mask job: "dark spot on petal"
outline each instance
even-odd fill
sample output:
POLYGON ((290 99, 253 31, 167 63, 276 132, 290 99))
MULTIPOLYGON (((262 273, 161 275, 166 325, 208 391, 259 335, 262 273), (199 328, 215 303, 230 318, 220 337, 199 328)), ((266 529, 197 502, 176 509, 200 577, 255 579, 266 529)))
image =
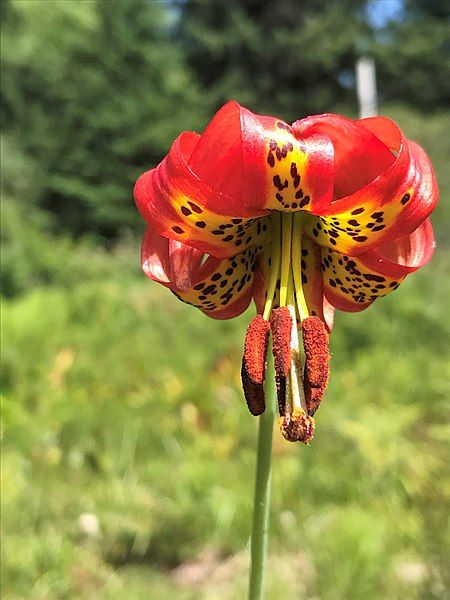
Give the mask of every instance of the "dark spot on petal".
POLYGON ((384 282, 385 280, 386 279, 382 276, 373 274, 368 273, 370 274, 363 274, 364 279, 365 279, 369 281, 384 282))
POLYGON ((190 206, 193 211, 199 214, 203 212, 201 208, 193 202, 192 201, 188 201, 189 206, 190 206))

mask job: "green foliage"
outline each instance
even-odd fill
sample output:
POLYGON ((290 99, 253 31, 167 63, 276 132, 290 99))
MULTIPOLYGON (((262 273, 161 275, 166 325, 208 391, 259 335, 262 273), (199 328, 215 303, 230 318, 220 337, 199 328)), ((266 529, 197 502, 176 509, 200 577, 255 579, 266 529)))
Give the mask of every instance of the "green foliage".
MULTIPOLYGON (((255 423, 244 406, 238 373, 246 316, 230 322, 214 322, 176 300, 169 292, 147 282, 137 269, 138 242, 129 239, 107 253, 88 239, 76 243, 64 236, 54 236, 43 218, 10 200, 3 205, 5 284, 11 298, 3 302, 3 520, 5 539, 3 582, 5 600, 77 598, 147 598, 150 589, 153 597, 214 600, 245 596, 248 554, 246 550, 251 518, 251 485, 254 465, 255 423), (96 514, 100 523, 100 535, 88 536, 79 523, 80 514, 96 514)), ((431 265, 409 279, 394 293, 362 314, 338 315, 332 339, 332 383, 317 417, 317 437, 309 450, 290 445, 275 434, 272 520, 268 599, 308 598, 443 599, 446 586, 445 440, 448 436, 444 414, 450 376, 446 358, 450 335, 445 311, 450 277, 446 257, 448 208, 444 200, 434 218, 439 247, 431 265)), ((416 137, 433 157, 444 199, 450 191, 446 166, 448 114, 426 118, 402 107, 385 107, 383 113, 397 119, 409 136, 416 137)))
MULTIPOLYGON (((136 599, 229 600, 245 597, 256 425, 244 406, 239 378, 242 337, 249 315, 230 322, 213 322, 143 278, 138 266, 139 242, 121 230, 138 227, 130 191, 137 174, 156 163, 181 129, 201 128, 218 105, 232 96, 255 109, 294 119, 308 113, 333 110, 356 114, 352 77, 356 49, 373 38, 365 17, 366 1, 262 2, 188 2, 10 0, 2 4, 2 113, 2 265, 2 390, 2 518, 3 534, 2 597, 6 600, 136 599), (88 513, 99 518, 100 532, 89 531, 79 517, 88 513)), ((447 571, 446 507, 448 503, 445 406, 449 393, 448 261, 449 175, 449 112, 422 114, 411 108, 441 109, 447 96, 446 22, 449 4, 438 0, 406 0, 403 21, 377 33, 377 68, 384 99, 397 102, 380 111, 398 121, 407 135, 423 144, 435 164, 443 200, 433 218, 439 248, 431 264, 365 313, 338 316, 332 339, 332 383, 317 417, 317 437, 310 449, 290 445, 275 435, 271 542, 267 600, 312 598, 358 600, 443 599, 450 586, 447 571)))
POLYGON ((448 84, 450 77, 450 6, 448 2, 439 0, 433 2, 413 0, 406 3, 405 17, 402 21, 389 23, 384 30, 380 39, 373 50, 377 66, 378 85, 381 98, 393 101, 401 101, 413 107, 424 111, 448 109, 450 102, 450 88, 448 84))
POLYGON ((121 2, 104 2, 100 0, 77 3, 63 0, 57 3, 10 0, 5 9, 2 39, 2 70, 3 112, 7 147, 14 144, 18 151, 14 165, 8 159, 3 182, 7 189, 20 185, 32 190, 31 198, 26 194, 22 199, 29 208, 32 200, 51 211, 59 224, 77 234, 87 231, 110 235, 138 221, 131 194, 132 184, 138 174, 158 161, 180 129, 180 122, 187 128, 199 122, 198 97, 177 48, 171 40, 172 19, 165 4, 136 0, 121 2))
POLYGON ((364 1, 322 1, 297 3, 290 0, 281 0, 277 2, 228 2, 221 4, 219 11, 217 3, 191 0, 184 4, 183 15, 180 25, 183 44, 191 68, 196 71, 202 87, 207 90, 210 110, 233 98, 257 111, 269 114, 278 114, 291 121, 314 113, 337 111, 339 106, 356 104, 354 90, 343 84, 341 77, 353 73, 359 41, 370 36, 370 29, 363 16, 364 1))
POLYGON ((138 257, 138 241, 132 248, 130 240, 116 244, 113 250, 109 252, 95 244, 91 236, 74 242, 67 234, 54 235, 51 231, 49 215, 41 210, 31 210, 8 197, 2 199, 2 230, 1 234, 2 254, 2 294, 7 297, 19 295, 31 289, 51 284, 70 290, 76 288, 80 283, 98 279, 122 267, 126 278, 128 272, 131 276, 139 272, 138 257))
MULTIPOLYGON (((247 556, 245 552, 251 517, 251 486, 254 464, 255 422, 247 413, 240 388, 239 365, 243 332, 248 316, 229 322, 213 322, 141 277, 124 279, 125 269, 118 266, 116 271, 92 281, 80 281, 72 290, 57 285, 33 291, 19 299, 5 301, 3 308, 3 444, 4 589, 6 598, 121 598, 132 579, 136 598, 146 598, 144 589, 164 598, 235 598, 244 593, 247 556), (200 583, 190 583, 173 567, 192 560, 201 562, 200 553, 209 548, 216 552, 209 581, 207 565, 200 568, 200 583), (77 522, 82 513, 95 513, 100 521, 101 534, 88 538, 77 522)), ((450 275, 442 252, 430 268, 409 279, 396 293, 360 315, 339 315, 333 337, 332 384, 317 417, 317 437, 310 449, 294 446, 275 436, 270 583, 273 596, 282 584, 285 598, 439 598, 445 572, 445 498, 442 483, 446 468, 444 411, 450 373, 445 359, 449 340, 445 302, 450 275)))

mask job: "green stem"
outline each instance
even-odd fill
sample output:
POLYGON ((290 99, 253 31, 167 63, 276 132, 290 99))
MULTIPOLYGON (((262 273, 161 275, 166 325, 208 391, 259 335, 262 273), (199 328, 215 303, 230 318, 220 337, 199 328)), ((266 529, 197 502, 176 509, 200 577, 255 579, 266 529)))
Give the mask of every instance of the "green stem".
MULTIPOLYGON (((275 390, 273 385, 266 385, 266 410, 259 418, 258 446, 257 457, 254 502, 251 541, 251 560, 249 594, 249 600, 262 600, 264 596, 264 566, 268 542, 269 522, 270 494, 273 423, 275 412, 275 390)), ((270 364, 266 378, 267 382, 274 382, 274 377, 272 364, 270 364)))

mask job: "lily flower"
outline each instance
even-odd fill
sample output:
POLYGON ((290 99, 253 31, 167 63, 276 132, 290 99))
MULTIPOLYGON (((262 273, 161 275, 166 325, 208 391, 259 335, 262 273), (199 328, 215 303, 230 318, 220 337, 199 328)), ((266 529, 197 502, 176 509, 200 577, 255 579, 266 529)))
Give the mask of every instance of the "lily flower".
POLYGON ((419 145, 406 139, 395 122, 383 117, 353 120, 334 114, 315 115, 289 124, 275 117, 256 115, 232 101, 218 111, 202 135, 183 131, 159 166, 141 175, 135 186, 135 202, 147 226, 142 248, 142 269, 149 278, 164 285, 181 299, 217 319, 233 318, 245 311, 253 298, 258 312, 247 329, 242 366, 243 389, 251 414, 258 415, 265 411, 264 384, 269 337, 271 332, 278 394, 281 431, 287 440, 308 443, 314 434, 314 414, 327 387, 329 367, 328 336, 332 326, 334 309, 355 312, 367 308, 373 301, 397 289, 405 277, 429 261, 435 246, 432 228, 428 217, 438 201, 438 188, 429 159, 419 145))

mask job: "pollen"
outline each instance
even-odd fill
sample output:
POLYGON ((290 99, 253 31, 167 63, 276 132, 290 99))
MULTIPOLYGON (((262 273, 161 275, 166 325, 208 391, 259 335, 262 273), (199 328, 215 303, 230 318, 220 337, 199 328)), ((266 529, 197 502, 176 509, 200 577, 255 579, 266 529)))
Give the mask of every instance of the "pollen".
POLYGON ((279 413, 284 414, 286 406, 286 381, 290 371, 291 365, 291 334, 293 321, 288 307, 281 307, 273 310, 271 321, 273 350, 276 385, 279 413))
POLYGON ((328 346, 329 338, 324 324, 318 317, 312 316, 303 320, 301 326, 302 330, 303 344, 306 358, 305 373, 307 379, 312 387, 319 387, 327 383, 329 372, 329 358, 330 358, 328 346))
POLYGON ((321 386, 315 388, 310 386, 309 382, 306 380, 304 383, 304 388, 306 404, 308 409, 308 415, 313 416, 318 409, 326 389, 326 385, 321 386))
POLYGON ((324 324, 318 317, 312 316, 303 320, 301 325, 305 358, 304 383, 306 400, 309 414, 312 415, 317 410, 328 383, 329 373, 329 361, 330 357, 328 345, 329 337, 324 324))
POLYGON ((281 307, 273 310, 271 322, 273 345, 273 350, 275 371, 278 376, 286 378, 289 372, 291 364, 291 342, 292 318, 288 307, 281 307))
POLYGON ((309 417, 303 409, 300 408, 293 410, 292 414, 286 414, 279 419, 279 427, 286 441, 295 442, 299 441, 305 444, 309 444, 314 435, 315 425, 314 419, 310 416, 309 417))
POLYGON ((241 375, 244 393, 248 408, 252 415, 257 416, 263 413, 265 409, 264 386, 266 367, 266 357, 267 353, 270 329, 270 324, 260 315, 256 315, 252 320, 248 326, 245 339, 241 375))

